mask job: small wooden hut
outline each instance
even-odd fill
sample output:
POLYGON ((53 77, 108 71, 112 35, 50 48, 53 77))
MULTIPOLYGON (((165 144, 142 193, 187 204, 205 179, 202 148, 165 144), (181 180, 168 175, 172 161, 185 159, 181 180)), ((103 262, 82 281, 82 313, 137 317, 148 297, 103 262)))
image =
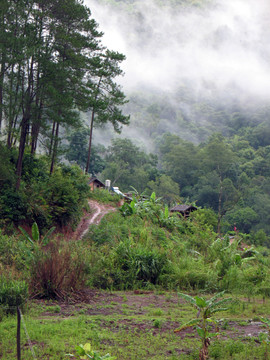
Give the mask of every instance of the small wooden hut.
POLYGON ((177 205, 169 210, 172 212, 176 212, 181 214, 185 218, 189 217, 190 213, 198 209, 197 208, 197 207, 191 205, 187 205, 183 204, 181 205, 177 205))
POLYGON ((99 180, 95 177, 92 177, 89 181, 88 183, 92 191, 99 188, 104 188, 105 190, 105 184, 104 184, 99 180))

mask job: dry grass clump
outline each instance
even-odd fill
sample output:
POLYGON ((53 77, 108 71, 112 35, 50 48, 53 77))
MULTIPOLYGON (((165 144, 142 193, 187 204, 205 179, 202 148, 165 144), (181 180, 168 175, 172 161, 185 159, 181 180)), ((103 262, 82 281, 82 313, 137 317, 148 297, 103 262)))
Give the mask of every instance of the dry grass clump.
POLYGON ((56 299, 64 299, 76 291, 80 290, 84 285, 84 263, 76 251, 72 251, 72 248, 69 243, 63 244, 58 240, 50 242, 48 246, 37 255, 32 267, 32 272, 30 286, 30 290, 32 297, 56 299))

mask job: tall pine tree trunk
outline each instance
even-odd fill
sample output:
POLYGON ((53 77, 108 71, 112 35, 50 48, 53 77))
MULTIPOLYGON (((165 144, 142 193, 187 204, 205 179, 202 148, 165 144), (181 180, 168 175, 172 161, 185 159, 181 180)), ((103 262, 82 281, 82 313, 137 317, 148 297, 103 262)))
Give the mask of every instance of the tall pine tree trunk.
POLYGON ((49 154, 48 152, 49 157, 50 157, 52 153, 54 140, 55 132, 56 123, 54 120, 52 129, 51 134, 51 136, 49 148, 49 154))
POLYGON ((21 181, 22 168, 23 158, 26 143, 27 135, 29 129, 30 111, 28 111, 24 116, 21 123, 21 132, 19 148, 19 153, 16 168, 16 173, 17 179, 16 186, 16 190, 19 190, 20 185, 21 181))
MULTIPOLYGON (((28 82, 26 91, 23 93, 22 104, 24 104, 23 109, 23 117, 21 123, 21 128, 19 148, 19 152, 16 169, 17 182, 16 183, 16 190, 19 190, 21 181, 23 159, 25 148, 27 141, 27 136, 29 131, 30 125, 31 109, 33 98, 34 89, 33 88, 34 78, 33 76, 34 60, 32 56, 31 60, 30 65, 28 69, 28 82)), ((24 87, 24 81, 22 81, 22 90, 24 87)))
POLYGON ((89 170, 90 164, 91 153, 92 143, 93 126, 94 122, 94 119, 95 113, 93 108, 92 113, 90 127, 90 134, 89 141, 88 154, 86 166, 85 173, 87 174, 89 170))
POLYGON ((36 121, 32 124, 31 133, 31 153, 32 155, 35 154, 37 146, 38 139, 40 128, 41 119, 42 115, 42 109, 43 105, 40 101, 38 113, 36 121))
POLYGON ((3 89, 4 83, 5 65, 5 55, 6 54, 2 53, 1 60, 0 78, 0 133, 1 131, 3 116, 3 89))
POLYGON ((54 167, 57 155, 58 144, 59 138, 58 139, 59 133, 59 123, 57 123, 56 126, 54 139, 52 151, 51 163, 50 172, 50 176, 53 173, 54 169, 54 167))

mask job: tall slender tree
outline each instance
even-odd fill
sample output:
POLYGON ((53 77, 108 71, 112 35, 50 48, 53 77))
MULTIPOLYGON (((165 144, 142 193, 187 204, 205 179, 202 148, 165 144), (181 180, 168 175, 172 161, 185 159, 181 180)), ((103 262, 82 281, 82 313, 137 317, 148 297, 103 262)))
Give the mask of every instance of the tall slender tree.
POLYGON ((89 85, 92 91, 89 106, 91 114, 90 121, 90 134, 89 139, 88 154, 85 172, 89 172, 89 167, 90 163, 92 142, 94 123, 103 124, 108 122, 112 124, 116 132, 120 132, 122 124, 129 124, 129 116, 124 115, 120 107, 127 102, 126 98, 119 85, 115 82, 115 78, 123 74, 119 64, 125 59, 124 55, 117 52, 106 50, 104 53, 93 59, 92 64, 95 76, 89 79, 89 85))

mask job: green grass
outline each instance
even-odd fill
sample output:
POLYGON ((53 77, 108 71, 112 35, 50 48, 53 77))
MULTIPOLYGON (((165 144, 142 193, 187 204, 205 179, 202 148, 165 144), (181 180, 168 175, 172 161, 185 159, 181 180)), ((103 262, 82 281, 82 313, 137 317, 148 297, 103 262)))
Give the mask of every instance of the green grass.
MULTIPOLYGON (((144 360, 149 359, 160 360, 169 359, 186 360, 197 359, 200 346, 200 341, 194 332, 179 334, 174 333, 173 329, 194 317, 194 310, 189 304, 177 302, 174 294, 161 295, 164 302, 159 301, 158 295, 153 299, 158 302, 158 306, 152 303, 142 308, 128 302, 128 295, 122 292, 118 297, 126 300, 124 304, 114 300, 107 303, 101 301, 97 304, 77 304, 69 307, 68 312, 55 302, 33 302, 29 304, 24 317, 28 332, 38 359, 46 359, 55 360, 68 359, 64 354, 74 352, 74 346, 91 342, 94 349, 102 354, 109 353, 116 356, 118 360, 144 360), (94 315, 94 310, 104 310, 104 314, 94 315), (139 308, 140 312, 136 312, 139 308)), ((264 305, 259 298, 249 303, 247 299, 237 298, 235 302, 230 305, 229 311, 219 314, 219 319, 223 318, 221 329, 221 338, 213 340, 210 348, 210 359, 238 359, 256 359, 260 360, 267 359, 266 354, 268 350, 265 344, 259 344, 256 336, 243 336, 241 332, 248 327, 250 323, 259 314, 269 318, 270 310, 270 303, 268 299, 264 305), (254 316, 254 308, 257 308, 254 316)), ((3 318, 0 324, 0 358, 7 360, 16 359, 16 316, 9 315, 3 318)), ((23 327, 21 332, 22 358, 26 360, 33 358, 27 342, 23 327)), ((136 301, 143 301, 148 295, 139 295, 136 301)))

